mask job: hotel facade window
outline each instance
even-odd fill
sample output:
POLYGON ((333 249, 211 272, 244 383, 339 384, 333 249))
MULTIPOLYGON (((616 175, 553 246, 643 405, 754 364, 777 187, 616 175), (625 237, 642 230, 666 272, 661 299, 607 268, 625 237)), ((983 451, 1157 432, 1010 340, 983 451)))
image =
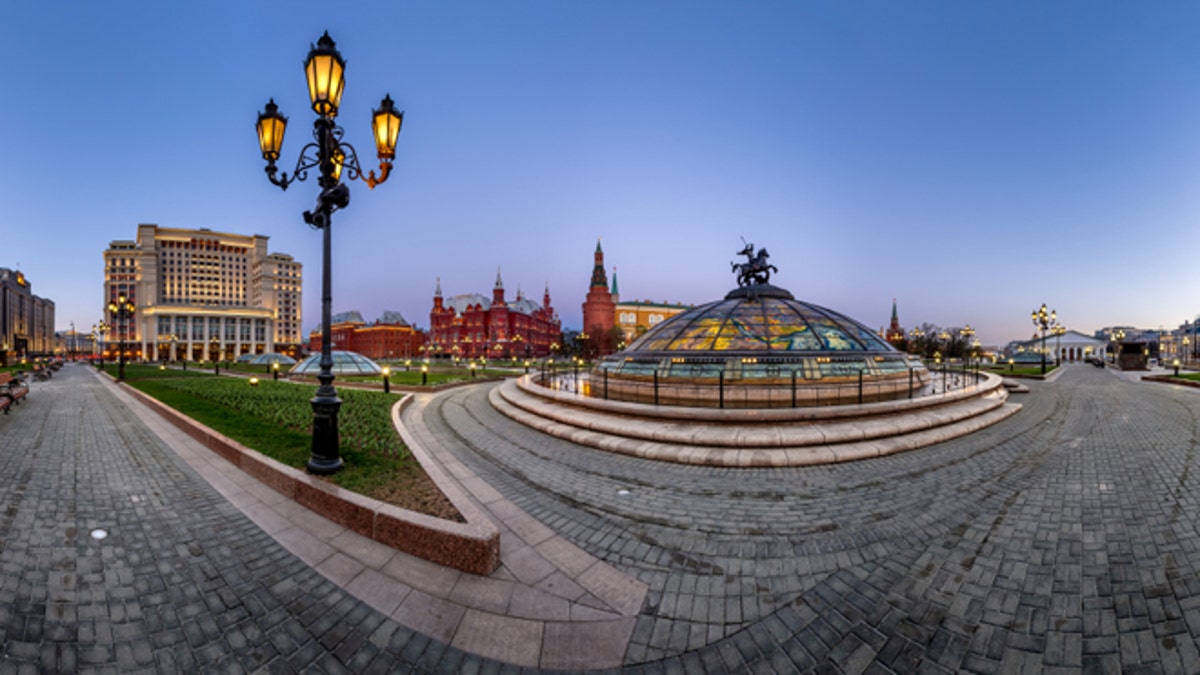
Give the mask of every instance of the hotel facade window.
POLYGON ((194 361, 233 359, 242 354, 281 352, 298 355, 300 344, 302 265, 286 254, 267 252, 268 237, 217 232, 207 229, 162 228, 152 224, 140 224, 136 240, 114 240, 104 254, 105 273, 103 307, 122 294, 136 306, 129 327, 121 326, 117 317, 104 312, 111 329, 109 340, 114 343, 123 338, 133 358, 147 360, 194 361))

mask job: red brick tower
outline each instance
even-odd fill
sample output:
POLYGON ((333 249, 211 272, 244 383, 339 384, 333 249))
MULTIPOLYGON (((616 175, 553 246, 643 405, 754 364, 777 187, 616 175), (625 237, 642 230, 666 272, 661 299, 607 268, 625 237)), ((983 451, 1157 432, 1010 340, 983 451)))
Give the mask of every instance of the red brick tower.
POLYGON ((598 239, 594 257, 594 266, 589 289, 585 301, 582 305, 583 315, 583 331, 589 335, 589 342, 596 347, 600 355, 611 353, 613 348, 607 342, 614 324, 615 312, 615 304, 609 289, 600 240, 598 239))
POLYGON ((894 297, 890 324, 884 336, 887 341, 894 344, 903 340, 905 336, 905 333, 899 322, 896 300, 894 297))

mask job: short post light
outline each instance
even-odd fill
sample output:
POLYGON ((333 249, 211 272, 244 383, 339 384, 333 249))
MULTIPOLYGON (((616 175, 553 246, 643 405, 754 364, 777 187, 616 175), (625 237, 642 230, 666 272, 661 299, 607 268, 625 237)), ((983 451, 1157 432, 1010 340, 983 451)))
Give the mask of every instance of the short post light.
POLYGON ((1177 378, 1179 376, 1180 362, 1179 358, 1175 358, 1173 362, 1174 374, 1177 378))
POLYGON ((280 365, 278 361, 272 362, 272 367, 273 379, 278 382, 279 375, 280 365))
POLYGON ((421 383, 424 387, 427 383, 428 367, 425 365, 421 365, 421 383))
POLYGON ((390 393, 390 382, 389 378, 390 372, 390 368, 385 365, 382 369, 383 389, 385 393, 390 393))
POLYGON ((333 213, 349 205, 349 187, 340 181, 344 174, 348 180, 361 179, 372 189, 389 177, 404 113, 397 110, 389 95, 372 112, 371 128, 379 161, 379 176, 373 170, 368 174, 361 169, 355 148, 342 140, 343 131, 335 122, 344 89, 345 61, 327 32, 310 49, 304 67, 312 111, 318 116, 313 125, 313 141, 304 146, 291 176, 279 173, 276 166, 288 122, 271 98, 259 115, 256 127, 261 154, 267 165, 265 170, 269 181, 283 189, 296 180, 305 180, 310 170, 318 170, 320 191, 314 209, 303 214, 305 223, 323 232, 322 289, 322 341, 318 390, 311 402, 313 413, 312 451, 307 464, 308 471, 317 474, 333 474, 343 467, 339 446, 337 417, 341 402, 333 385, 331 346, 331 219, 333 213))

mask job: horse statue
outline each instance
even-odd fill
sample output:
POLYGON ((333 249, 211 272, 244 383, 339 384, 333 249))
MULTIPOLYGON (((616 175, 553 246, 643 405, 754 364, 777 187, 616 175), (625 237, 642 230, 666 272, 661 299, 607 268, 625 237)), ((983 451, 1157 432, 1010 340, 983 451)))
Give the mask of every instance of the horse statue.
POLYGON ((737 280, 740 287, 768 283, 771 271, 778 272, 777 267, 767 262, 769 254, 765 248, 759 249, 756 254, 753 243, 747 243, 742 239, 744 247, 737 255, 745 255, 748 260, 744 263, 731 262, 732 271, 737 274, 737 280))

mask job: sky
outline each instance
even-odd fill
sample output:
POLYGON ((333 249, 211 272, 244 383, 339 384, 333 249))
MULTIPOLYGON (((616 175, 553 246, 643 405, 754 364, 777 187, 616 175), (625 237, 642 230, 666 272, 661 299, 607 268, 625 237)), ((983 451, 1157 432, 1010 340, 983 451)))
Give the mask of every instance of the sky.
POLYGON ((14 3, 4 12, 10 50, 0 113, 9 158, 0 187, 0 267, 20 268, 37 294, 55 301, 57 327, 85 330, 103 317, 103 251, 112 240, 133 239, 139 223, 270 236, 270 247, 304 263, 304 330, 319 323, 321 234, 302 223, 319 190, 312 178, 281 191, 266 180, 253 126, 268 97, 291 119, 279 164, 289 174, 312 126, 302 66, 310 45, 327 29, 346 60, 346 89, 338 120, 366 165, 373 166, 369 114, 386 92, 406 114, 391 179, 373 190, 359 181, 333 223, 333 312, 358 309, 370 320, 391 309, 426 327, 438 277, 445 295, 491 291, 499 266, 510 300, 519 288, 538 301, 546 284, 565 327, 578 329, 598 238, 624 298, 702 304, 737 286, 729 267, 744 239, 770 251, 774 282, 800 299, 840 311, 876 329, 887 325, 895 297, 902 325, 973 326, 986 345, 1031 337, 1030 311, 1046 302, 1067 328, 1087 333, 1112 324, 1171 328, 1197 316, 1195 253, 1200 247, 1200 4, 1189 2, 858 1, 662 2, 653 0, 339 3, 249 1, 96 3, 14 3))

